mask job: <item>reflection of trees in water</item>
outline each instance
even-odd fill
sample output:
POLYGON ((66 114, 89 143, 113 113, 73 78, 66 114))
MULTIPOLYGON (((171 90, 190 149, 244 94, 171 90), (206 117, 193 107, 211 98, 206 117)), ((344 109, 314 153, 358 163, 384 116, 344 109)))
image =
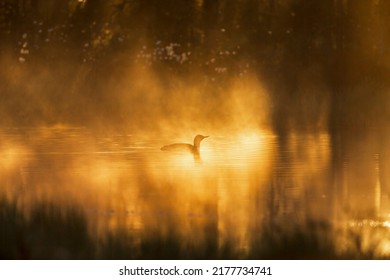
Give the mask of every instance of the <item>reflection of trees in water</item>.
POLYGON ((279 138, 279 155, 276 167, 273 171, 273 177, 269 188, 268 211, 270 212, 269 219, 288 223, 294 221, 294 223, 307 219, 322 220, 327 220, 331 219, 332 195, 330 176, 330 158, 332 150, 329 141, 330 137, 326 132, 318 133, 309 133, 293 133, 279 138))
POLYGON ((333 143, 326 142, 325 146, 321 145, 320 137, 316 136, 310 146, 310 135, 299 134, 307 141, 298 141, 296 145, 291 145, 293 136, 289 135, 285 139, 281 139, 279 152, 283 153, 275 169, 276 175, 270 183, 265 214, 264 223, 259 230, 265 244, 270 244, 268 249, 264 248, 264 254, 268 254, 270 258, 289 258, 293 255, 299 258, 311 258, 316 255, 322 258, 333 258, 337 255, 349 258, 379 258, 388 256, 389 233, 387 220, 389 211, 388 186, 388 177, 384 172, 389 166, 388 157, 385 156, 389 149, 389 145, 385 141, 383 130, 365 134, 356 134, 356 131, 345 131, 328 139, 342 141, 333 143))
POLYGON ((87 259, 94 258, 95 252, 94 243, 89 235, 86 221, 82 214, 70 208, 64 210, 52 205, 47 205, 43 204, 34 208, 28 216, 18 210, 15 205, 1 200, 1 206, 0 223, 2 226, 0 242, 1 242, 0 257, 3 259, 87 259))
POLYGON ((35 207, 27 216, 19 211, 13 204, 1 200, 0 223, 2 227, 0 234, 0 259, 7 259, 225 259, 250 258, 257 259, 261 258, 274 259, 368 259, 388 258, 388 254, 383 254, 383 242, 387 243, 390 238, 387 228, 373 228, 368 223, 356 227, 335 229, 332 225, 325 222, 309 220, 290 226, 286 226, 282 224, 263 224, 257 236, 253 238, 245 254, 235 249, 235 244, 225 243, 219 247, 213 234, 206 225, 205 230, 210 234, 204 244, 192 244, 183 238, 172 225, 168 227, 165 235, 148 235, 140 239, 134 233, 120 229, 113 230, 97 238, 88 228, 88 223, 84 215, 76 210, 69 207, 60 209, 53 205, 43 203, 35 207))
POLYGON ((339 132, 334 136, 335 146, 333 157, 333 168, 335 199, 337 200, 338 213, 343 213, 347 216, 358 217, 383 217, 387 215, 390 209, 389 192, 389 169, 390 165, 389 158, 389 152, 390 148, 388 140, 390 136, 388 131, 384 130, 379 130, 374 126, 371 128, 351 129, 347 129, 343 132, 339 132))

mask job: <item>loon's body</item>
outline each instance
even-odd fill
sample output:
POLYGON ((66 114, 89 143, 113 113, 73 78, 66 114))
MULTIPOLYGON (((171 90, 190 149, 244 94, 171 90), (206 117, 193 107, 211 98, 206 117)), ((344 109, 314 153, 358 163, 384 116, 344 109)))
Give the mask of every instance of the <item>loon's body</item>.
POLYGON ((203 139, 208 137, 209 136, 196 135, 194 139, 194 143, 193 145, 185 143, 177 143, 164 146, 160 149, 163 151, 168 151, 187 152, 192 153, 194 157, 194 159, 199 160, 200 158, 200 143, 203 139))

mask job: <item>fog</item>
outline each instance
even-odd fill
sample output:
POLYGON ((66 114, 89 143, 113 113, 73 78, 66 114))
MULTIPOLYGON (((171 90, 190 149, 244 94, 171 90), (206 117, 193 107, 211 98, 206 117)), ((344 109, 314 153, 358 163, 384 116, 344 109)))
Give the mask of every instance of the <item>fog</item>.
MULTIPOLYGON (((197 30, 197 25, 203 25, 207 20, 201 24, 199 9, 203 7, 202 2, 183 4, 193 7, 194 21, 186 30, 169 29, 171 22, 179 19, 167 17, 167 21, 160 22, 149 15, 156 11, 146 9, 139 17, 139 22, 122 22, 144 5, 130 1, 113 1, 109 3, 91 3, 87 1, 69 1, 69 7, 62 5, 56 7, 37 2, 15 3, 4 1, 2 5, 4 20, 2 35, 5 40, 1 57, 2 71, 2 125, 6 127, 14 125, 78 125, 95 126, 104 129, 131 129, 168 130, 173 128, 183 130, 209 129, 218 128, 227 130, 245 126, 269 126, 271 106, 265 82, 259 71, 252 68, 253 58, 248 57, 239 41, 234 42, 237 31, 214 27, 197 30), (15 13, 24 20, 19 22, 9 17, 10 13, 15 13), (209 42, 200 43, 211 28, 209 42), (184 39, 184 32, 201 32, 184 39), (156 27, 146 27, 142 20, 147 21, 156 27), (161 33, 156 32, 161 25, 161 33)), ((164 9, 173 9, 164 5, 164 9)))
MULTIPOLYGON (((3 215, 5 222, 16 227, 11 221, 22 218, 21 239, 30 250, 28 257, 71 258, 75 255, 59 255, 48 247, 48 255, 40 255, 39 248, 39 227, 33 223, 35 218, 50 226, 57 215, 62 215, 61 226, 69 227, 73 219, 79 221, 84 233, 102 252, 98 257, 108 256, 96 241, 115 242, 125 249, 128 244, 136 253, 130 257, 153 257, 153 246, 162 246, 160 258, 168 258, 171 241, 177 251, 175 257, 226 258, 272 257, 277 258, 377 258, 388 257, 388 230, 390 179, 390 138, 389 29, 386 24, 390 6, 385 0, 368 1, 324 0, 319 3, 307 0, 212 0, 160 1, 120 0, 18 1, 0 0, 0 201, 8 212, 3 215), (163 145, 174 143, 192 143, 195 134, 209 135, 200 146, 201 162, 194 162, 192 155, 177 155, 159 151, 163 145), (310 251, 291 256, 286 247, 301 248, 301 234, 310 251), (30 230, 37 233, 32 239, 24 235, 30 230)), ((12 258, 27 257, 13 247, 9 245, 12 258)))
POLYGON ((377 112, 381 111, 388 117, 387 41, 386 28, 384 24, 386 5, 384 1, 353 3, 349 1, 326 1, 319 5, 313 5, 306 1, 239 1, 235 4, 224 1, 186 1, 181 4, 166 2, 114 1, 69 1, 53 5, 38 1, 1 1, 2 20, 1 27, 2 47, 1 58, 1 126, 24 125, 52 125, 56 124, 98 126, 104 129, 166 129, 170 127, 187 129, 212 128, 232 128, 245 126, 270 127, 281 129, 320 129, 346 122, 359 126, 364 121, 368 125, 378 123, 377 112))

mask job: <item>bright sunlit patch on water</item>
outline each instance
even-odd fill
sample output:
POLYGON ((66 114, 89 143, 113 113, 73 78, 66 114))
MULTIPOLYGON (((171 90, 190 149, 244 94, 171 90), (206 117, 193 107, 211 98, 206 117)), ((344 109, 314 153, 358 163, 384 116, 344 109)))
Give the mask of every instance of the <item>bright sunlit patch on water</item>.
POLYGON ((235 135, 231 135, 214 140, 210 138, 210 147, 204 147, 209 149, 209 154, 206 155, 210 157, 209 161, 216 163, 217 165, 227 167, 233 171, 245 171, 250 172, 252 168, 260 169, 261 167, 270 163, 272 151, 274 149, 273 142, 274 136, 269 133, 255 130, 253 131, 249 131, 239 132, 235 135))
POLYGON ((18 160, 18 150, 14 148, 6 148, 6 149, 1 151, 1 155, 0 166, 6 170, 12 169, 12 168, 16 166, 19 161, 18 160))
POLYGON ((26 160, 26 156, 28 153, 27 149, 26 149, 21 146, 10 144, 11 145, 7 145, 4 147, 0 147, 0 171, 3 170, 7 172, 13 170, 19 166, 26 160))
POLYGON ((100 185, 104 186, 109 187, 113 179, 117 177, 115 173, 114 175, 115 168, 114 168, 107 162, 100 162, 102 163, 97 163, 92 166, 90 166, 89 175, 91 179, 96 185, 100 185))
POLYGON ((195 160, 193 155, 192 154, 178 153, 173 153, 169 155, 168 155, 170 163, 174 166, 184 168, 193 168, 198 162, 195 160))
POLYGON ((252 132, 247 132, 249 133, 244 133, 239 135, 238 138, 240 141, 242 145, 255 145, 259 144, 262 139, 260 133, 252 132))
POLYGON ((234 142, 234 147, 228 150, 226 154, 229 158, 228 160, 230 161, 232 166, 239 169, 246 169, 255 164, 261 159, 261 154, 264 149, 262 136, 260 134, 252 132, 247 133, 238 134, 234 142))

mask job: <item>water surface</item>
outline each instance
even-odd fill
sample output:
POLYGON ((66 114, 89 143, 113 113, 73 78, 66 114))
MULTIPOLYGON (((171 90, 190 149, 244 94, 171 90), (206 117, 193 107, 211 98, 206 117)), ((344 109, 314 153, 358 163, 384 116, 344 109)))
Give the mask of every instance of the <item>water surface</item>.
MULTIPOLYGON (((326 131, 291 133, 281 136, 271 131, 239 131, 229 134, 212 134, 201 143, 201 162, 195 161, 190 154, 167 153, 160 150, 161 146, 175 142, 192 142, 193 135, 177 137, 135 134, 97 134, 86 128, 55 127, 51 128, 9 128, 1 131, 0 146, 0 193, 8 207, 15 207, 21 221, 29 226, 19 228, 17 239, 9 242, 11 257, 25 257, 74 258, 77 250, 70 245, 72 250, 63 245, 60 250, 54 245, 47 245, 45 253, 40 252, 40 227, 45 228, 54 220, 64 221, 65 238, 80 239, 80 229, 71 226, 76 221, 80 221, 84 239, 93 244, 99 244, 90 256, 76 255, 76 257, 111 258, 141 258, 145 257, 168 258, 226 258, 386 258, 390 255, 389 162, 389 142, 373 133, 368 136, 341 136, 342 140, 326 131), (120 255, 112 248, 126 248, 120 255), (41 223, 33 223, 34 219, 41 223), (108 248, 109 254, 103 248, 108 248)), ((11 212, 3 211, 3 225, 13 227, 11 212)))

